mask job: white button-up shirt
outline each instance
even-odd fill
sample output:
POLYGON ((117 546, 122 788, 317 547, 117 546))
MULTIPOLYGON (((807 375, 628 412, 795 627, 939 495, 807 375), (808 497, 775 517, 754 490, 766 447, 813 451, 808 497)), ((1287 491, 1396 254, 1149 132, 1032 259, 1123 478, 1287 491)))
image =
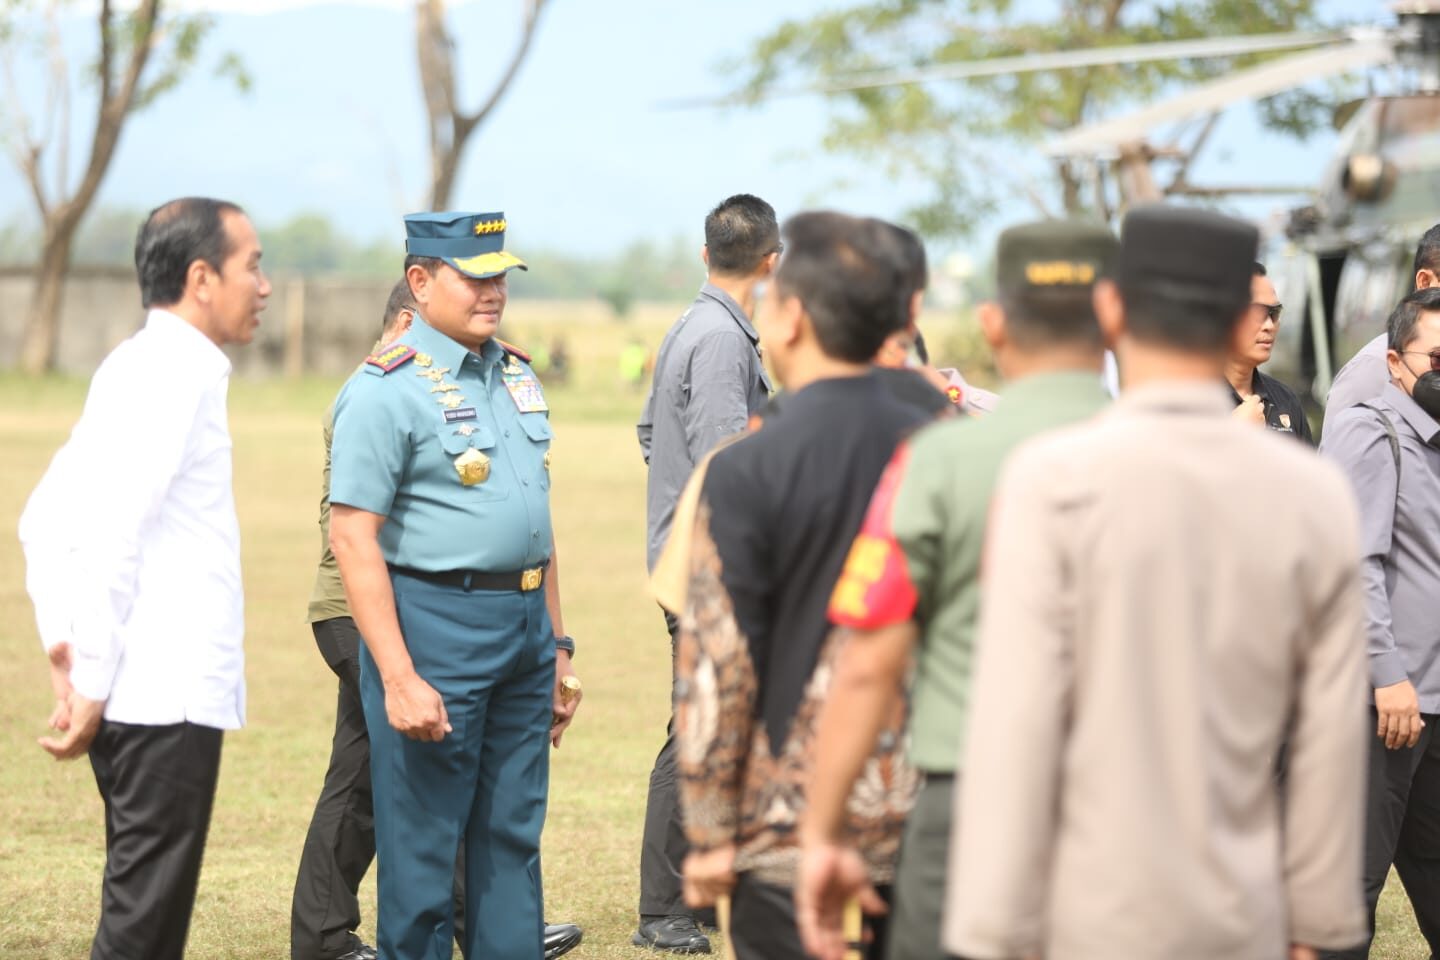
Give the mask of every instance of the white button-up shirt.
POLYGON ((151 310, 143 329, 107 356, 93 378, 82 416, 32 495, 21 518, 19 531, 27 562, 27 589, 34 601, 41 639, 47 650, 64 641, 72 645, 72 685, 83 697, 106 701, 105 718, 119 722, 156 725, 186 721, 221 729, 237 729, 244 721, 243 598, 226 403, 230 363, 220 348, 174 313, 151 310))

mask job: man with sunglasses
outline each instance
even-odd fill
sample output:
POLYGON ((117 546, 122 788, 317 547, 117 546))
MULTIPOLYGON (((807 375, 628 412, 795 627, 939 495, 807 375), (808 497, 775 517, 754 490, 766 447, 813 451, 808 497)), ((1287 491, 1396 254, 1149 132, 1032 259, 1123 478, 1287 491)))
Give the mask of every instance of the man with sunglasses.
MULTIPOLYGON (((1370 742, 1364 880, 1372 937, 1376 905, 1393 863, 1407 892, 1432 955, 1440 955, 1440 860, 1434 852, 1440 840, 1440 740, 1434 736, 1440 711, 1440 603, 1440 288, 1412 292, 1391 314, 1388 324, 1388 370, 1392 380, 1376 398, 1337 412, 1327 425, 1321 452, 1339 464, 1352 482, 1361 517, 1361 565, 1365 596, 1367 645, 1375 736, 1370 742)), ((1369 939, 1353 950, 1331 954, 1332 958, 1364 958, 1369 939)))
POLYGON ((1263 264, 1255 262, 1251 281, 1251 303, 1239 323, 1233 329, 1226 358, 1225 373, 1236 406, 1235 416, 1295 437, 1309 444, 1313 442, 1307 419, 1298 397, 1286 385, 1258 370, 1259 366, 1270 359, 1283 309, 1274 286, 1263 264))

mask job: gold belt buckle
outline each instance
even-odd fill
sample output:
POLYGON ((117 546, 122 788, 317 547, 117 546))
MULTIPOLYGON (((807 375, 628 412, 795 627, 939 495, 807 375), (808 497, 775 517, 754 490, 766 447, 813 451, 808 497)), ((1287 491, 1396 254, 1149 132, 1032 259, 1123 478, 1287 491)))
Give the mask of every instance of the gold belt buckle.
POLYGON ((521 591, 528 592, 538 589, 542 585, 543 572, 543 568, 537 567, 522 571, 520 586, 521 591))

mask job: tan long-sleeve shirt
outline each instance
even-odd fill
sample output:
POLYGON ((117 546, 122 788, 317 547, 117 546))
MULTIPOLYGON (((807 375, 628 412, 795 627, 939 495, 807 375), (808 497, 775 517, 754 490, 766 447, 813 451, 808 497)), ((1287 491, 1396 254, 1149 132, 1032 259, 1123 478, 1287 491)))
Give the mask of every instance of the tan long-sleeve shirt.
POLYGON ((1280 960, 1290 942, 1337 948, 1359 942, 1367 932, 1361 874, 1366 695, 1356 512, 1343 476, 1302 446, 1231 421, 1223 387, 1166 385, 1136 389, 1095 422, 1036 440, 1017 451, 999 482, 985 565, 975 694, 957 807, 944 936, 948 950, 980 960, 1041 954, 1048 960, 1280 960), (1281 793, 1274 780, 1275 757, 1288 742, 1288 775, 1281 793))

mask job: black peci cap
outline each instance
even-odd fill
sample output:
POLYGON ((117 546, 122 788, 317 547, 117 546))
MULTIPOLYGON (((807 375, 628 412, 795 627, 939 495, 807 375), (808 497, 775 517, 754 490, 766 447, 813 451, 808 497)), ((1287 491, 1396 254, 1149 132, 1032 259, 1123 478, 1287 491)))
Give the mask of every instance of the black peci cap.
POLYGON ((1135 207, 1124 219, 1115 279, 1123 295, 1141 294, 1168 301, 1180 301, 1237 310, 1251 299, 1251 278, 1257 257, 1259 234, 1254 225, 1206 210, 1158 204, 1135 207))

